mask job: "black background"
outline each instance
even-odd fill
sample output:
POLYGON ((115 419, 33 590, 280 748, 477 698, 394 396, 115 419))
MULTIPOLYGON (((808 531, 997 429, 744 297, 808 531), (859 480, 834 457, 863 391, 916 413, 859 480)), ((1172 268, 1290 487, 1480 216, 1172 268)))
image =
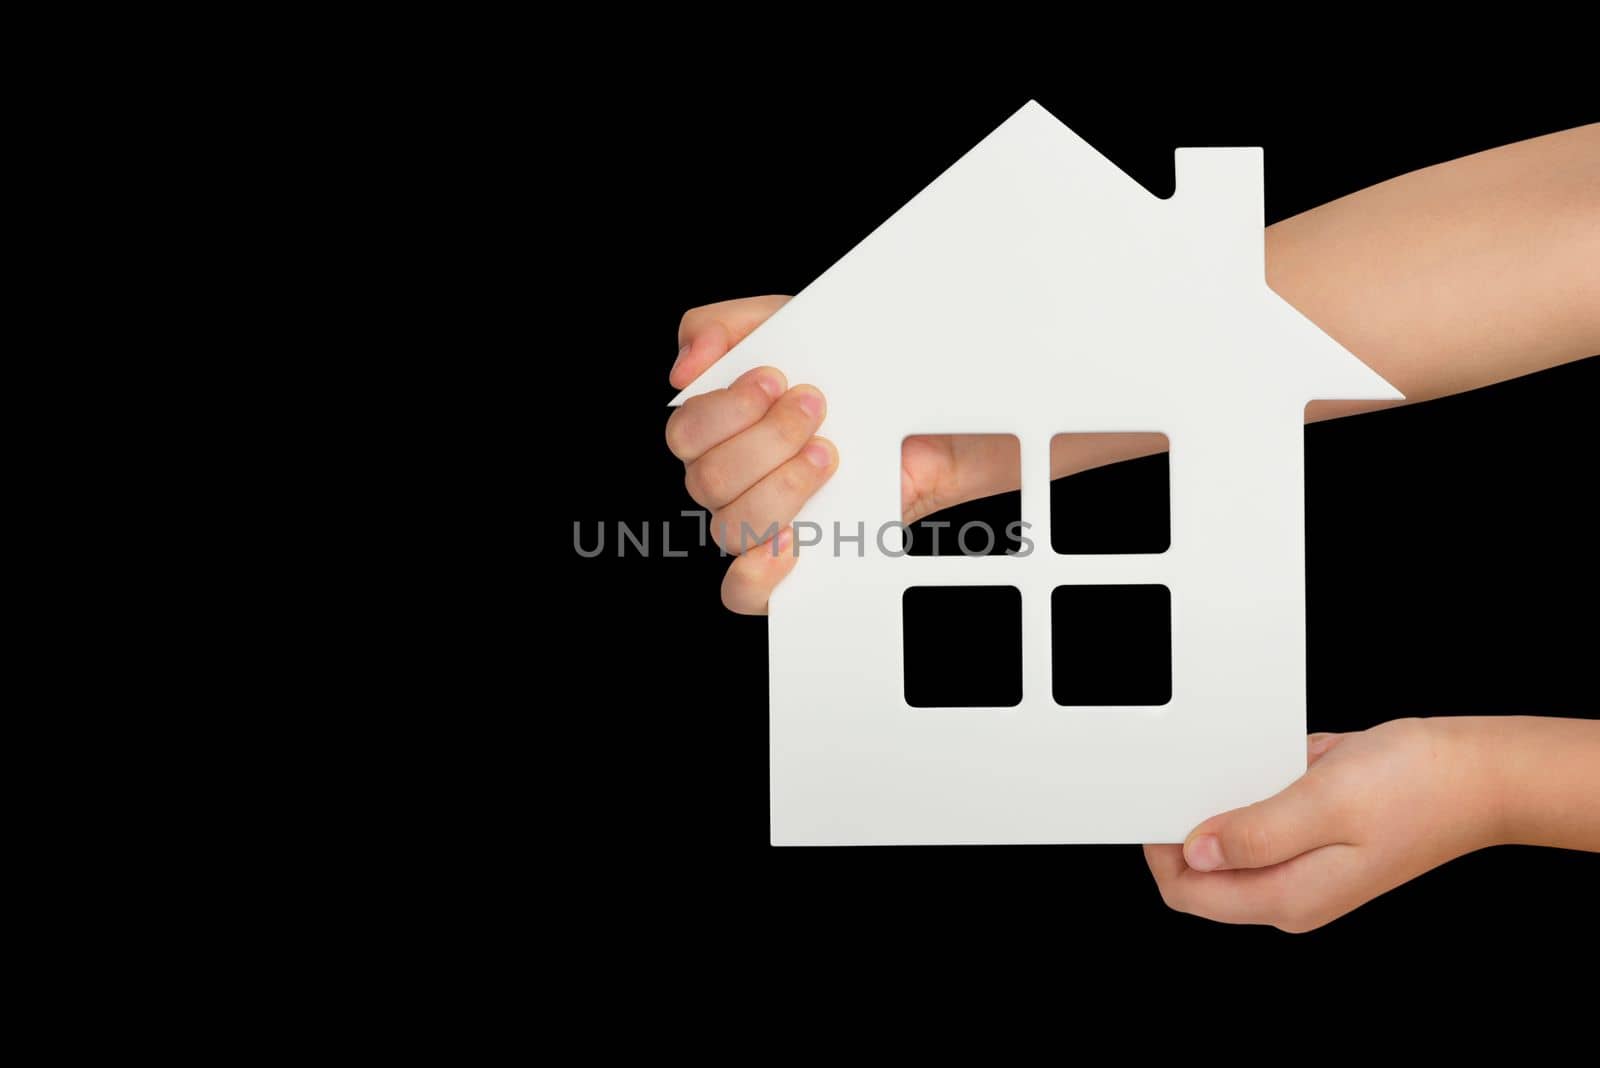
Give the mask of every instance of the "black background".
MULTIPOLYGON (((556 215, 537 252, 559 276, 535 307, 536 369, 555 418, 533 432, 540 507, 553 509, 555 572, 535 606, 554 638, 536 686, 553 719, 573 708, 581 740, 560 746, 557 822, 581 850, 586 904, 638 950, 818 961, 847 946, 915 963, 1006 950, 1060 966, 1096 946, 1130 947, 1176 961, 1218 961, 1342 946, 1378 953, 1409 942, 1556 947, 1592 926, 1598 862, 1584 854, 1503 846, 1456 860, 1309 936, 1217 925, 1164 909, 1137 847, 774 849, 768 843, 765 621, 728 614, 718 600, 724 562, 710 549, 679 559, 616 557, 614 524, 675 521, 674 538, 689 534, 681 467, 662 444, 676 325, 685 308, 718 299, 799 290, 1026 100, 1034 97, 1156 194, 1172 192, 1174 148, 1185 145, 1263 145, 1268 223, 1414 168, 1596 119, 1573 87, 1486 84, 1474 69, 1409 85, 1366 83, 1363 94, 1315 69, 1240 83, 1151 81, 1134 104, 1098 74, 1051 73, 997 80, 944 76, 848 90, 818 69, 766 71, 743 56, 738 77, 710 75, 690 56, 617 105, 570 94, 541 121, 556 215), (571 547, 575 522, 590 542, 599 523, 609 528, 607 554, 582 560, 571 547)), ((1457 397, 1307 428, 1309 729, 1348 731, 1400 716, 1493 713, 1597 715, 1595 522, 1594 359, 1457 397)))

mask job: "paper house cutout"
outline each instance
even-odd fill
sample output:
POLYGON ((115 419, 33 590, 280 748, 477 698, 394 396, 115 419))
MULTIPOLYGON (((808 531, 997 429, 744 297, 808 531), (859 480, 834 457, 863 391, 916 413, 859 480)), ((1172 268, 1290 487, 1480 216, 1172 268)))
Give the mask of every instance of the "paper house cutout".
POLYGON ((1305 771, 1303 413, 1310 399, 1402 399, 1398 391, 1269 289, 1265 282, 1262 156, 1260 148, 1178 148, 1175 195, 1157 199, 1035 102, 1027 103, 672 401, 726 386, 751 367, 771 365, 827 394, 826 433, 839 447, 840 468, 799 516, 825 532, 773 595, 769 611, 771 840, 774 844, 1179 842, 1203 818, 1274 794, 1305 771), (888 556, 897 548, 902 438, 927 433, 1014 433, 1022 449, 1021 510, 1035 549, 1027 556, 888 556), (1049 440, 1062 432, 1164 431, 1170 442, 1171 542, 1164 554, 1057 555, 1050 539, 1049 440), (1171 699, 1161 706, 1062 706, 1052 698, 1051 597, 1058 586, 1160 583, 1170 590, 1171 699), (1022 701, 1013 707, 912 708, 903 694, 902 597, 911 586, 1014 586, 1022 602, 1022 701))

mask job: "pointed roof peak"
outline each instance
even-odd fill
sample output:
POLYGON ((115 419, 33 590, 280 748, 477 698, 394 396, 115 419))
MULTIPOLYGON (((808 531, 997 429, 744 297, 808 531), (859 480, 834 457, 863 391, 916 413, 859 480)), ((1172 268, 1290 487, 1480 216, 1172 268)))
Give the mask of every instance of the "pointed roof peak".
POLYGON ((999 135, 1007 133, 1036 138, 1065 146, 1073 158, 1117 177, 1130 190, 1137 190, 1152 201, 1163 200, 1134 178, 1121 166, 1070 127, 1067 123, 1034 99, 1029 99, 977 145, 974 151, 999 135))

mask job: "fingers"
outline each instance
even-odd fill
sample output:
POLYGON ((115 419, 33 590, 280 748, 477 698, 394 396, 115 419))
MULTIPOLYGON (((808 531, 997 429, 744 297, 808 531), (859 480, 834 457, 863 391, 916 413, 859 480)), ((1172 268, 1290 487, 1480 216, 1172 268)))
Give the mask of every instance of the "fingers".
POLYGON ((1264 884, 1252 887, 1241 884, 1240 876, 1261 876, 1262 872, 1223 872, 1201 873, 1193 870, 1185 863, 1183 847, 1173 844, 1146 844, 1144 848, 1145 857, 1164 903, 1173 910, 1198 915, 1221 922, 1253 922, 1241 919, 1248 914, 1254 922, 1262 922, 1263 909, 1274 904, 1264 884), (1247 896, 1248 900, 1238 901, 1239 896, 1247 896))
POLYGON ((1185 863, 1184 847, 1173 844, 1144 845, 1144 854, 1164 903, 1172 909, 1220 922, 1237 923, 1256 923, 1273 922, 1268 918, 1277 915, 1282 905, 1282 888, 1278 881, 1280 870, 1198 872, 1185 863))
POLYGON ((825 439, 816 437, 806 444, 799 453, 766 476, 711 519, 712 536, 726 552, 743 553, 770 539, 782 527, 787 526, 805 503, 832 474, 837 462, 837 450, 825 439))
POLYGON ((674 363, 669 373, 669 382, 675 387, 681 389, 690 384, 727 353, 736 342, 730 330, 722 323, 713 321, 708 323, 681 343, 674 363))
POLYGON ((1258 870, 1200 872, 1188 868, 1176 846, 1146 846, 1146 857, 1164 902, 1175 910, 1223 923, 1269 924, 1286 931, 1306 931, 1326 923, 1361 903, 1360 894, 1349 888, 1358 886, 1360 858, 1355 846, 1331 845, 1300 855, 1286 863, 1258 870))
POLYGON ((1188 868, 1183 858, 1182 845, 1173 844, 1145 844, 1143 850, 1148 865, 1159 885, 1165 881, 1175 878, 1188 868))
POLYGON ((756 424, 708 450, 688 466, 685 475, 686 488, 695 501, 714 513, 721 511, 776 468, 799 453, 819 427, 825 414, 825 402, 821 393, 812 386, 797 386, 779 398, 756 424))
POLYGON ((1313 777, 1304 776, 1272 798, 1208 819, 1192 831, 1182 848, 1187 866, 1201 873, 1227 869, 1254 869, 1280 864, 1317 847, 1340 841, 1337 806, 1331 805, 1313 777))
MULTIPOLYGON (((667 446, 686 464, 685 481, 692 498, 715 513, 712 525, 719 544, 739 554, 724 577, 721 596, 727 608, 742 614, 764 614, 772 591, 794 566, 793 531, 786 525, 838 464, 833 444, 813 436, 825 413, 825 401, 813 386, 788 391, 785 377, 773 367, 748 371, 727 388, 689 399, 667 420, 667 446)), ((767 296, 719 303, 692 309, 684 315, 678 330, 679 352, 668 377, 675 388, 684 389, 789 300, 786 296, 767 296)))
POLYGON ((726 389, 716 390, 690 399, 674 410, 667 422, 666 437, 669 449, 686 463, 693 462, 711 448, 749 428, 759 421, 787 388, 786 377, 775 368, 763 367, 748 371, 726 389))
POLYGON ((788 301, 788 296, 774 295, 721 302, 691 309, 682 318, 678 331, 679 353, 669 374, 669 380, 674 387, 681 389, 689 385, 728 351, 788 301))
POLYGON ((773 540, 753 551, 747 552, 733 561, 724 577, 721 590, 724 606, 737 613, 754 615, 765 614, 772 590, 794 567, 797 559, 793 547, 793 529, 786 526, 773 540))

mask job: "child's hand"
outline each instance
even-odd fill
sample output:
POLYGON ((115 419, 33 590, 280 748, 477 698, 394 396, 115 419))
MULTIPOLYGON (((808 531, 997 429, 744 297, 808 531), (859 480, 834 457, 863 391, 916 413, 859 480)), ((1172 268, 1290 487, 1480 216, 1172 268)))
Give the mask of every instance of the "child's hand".
MULTIPOLYGON (((799 509, 836 469, 838 458, 832 443, 815 435, 825 416, 825 399, 814 386, 789 387, 782 372, 766 366, 745 373, 729 387, 692 398, 672 413, 665 428, 668 446, 686 465, 685 483, 691 497, 711 513, 710 530, 719 545, 736 556, 723 581, 722 598, 727 607, 740 613, 763 614, 771 591, 795 564, 790 523, 799 509)), ((765 297, 695 308, 685 315, 679 330, 680 352, 669 377, 674 387, 686 387, 789 298, 765 297)))
POLYGON ((1296 933, 1319 927, 1371 899, 1452 858, 1501 840, 1491 775, 1463 719, 1398 719, 1359 733, 1310 735, 1307 774, 1273 798, 1208 819, 1194 830, 1183 845, 1146 845, 1144 853, 1164 899, 1172 908, 1222 922, 1268 924, 1296 933))

